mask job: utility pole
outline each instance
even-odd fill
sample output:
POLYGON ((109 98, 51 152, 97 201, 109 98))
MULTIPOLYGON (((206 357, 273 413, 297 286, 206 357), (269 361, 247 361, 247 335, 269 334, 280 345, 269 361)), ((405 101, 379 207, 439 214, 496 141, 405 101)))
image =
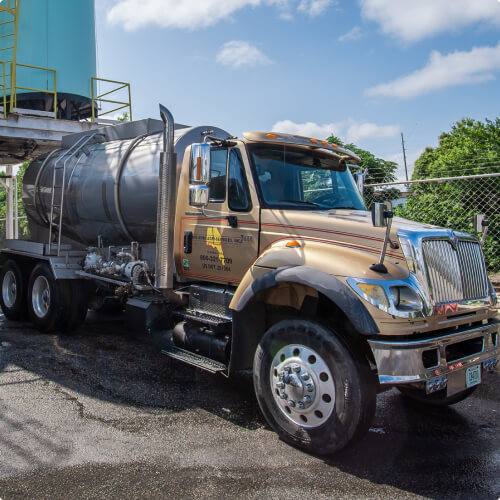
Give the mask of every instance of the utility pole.
POLYGON ((405 146, 404 141, 403 132, 401 132, 401 137, 403 154, 405 170, 406 177, 406 181, 408 181, 408 174, 406 157, 405 146))

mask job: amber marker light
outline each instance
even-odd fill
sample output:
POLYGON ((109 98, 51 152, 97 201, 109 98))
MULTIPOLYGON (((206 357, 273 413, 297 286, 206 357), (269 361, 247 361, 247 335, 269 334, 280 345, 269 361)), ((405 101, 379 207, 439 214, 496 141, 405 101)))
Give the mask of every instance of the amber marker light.
POLYGON ((339 147, 335 144, 331 143, 331 146, 335 148, 337 148, 339 147))
POLYGON ((275 139, 278 137, 274 134, 269 133, 267 134, 266 135, 267 138, 275 139))
POLYGON ((315 139, 311 139, 313 138, 309 139, 310 141, 311 142, 316 144, 319 142, 315 139))
POLYGON ((295 240, 291 240, 286 243, 286 247, 291 248, 297 248, 301 246, 299 242, 295 240))

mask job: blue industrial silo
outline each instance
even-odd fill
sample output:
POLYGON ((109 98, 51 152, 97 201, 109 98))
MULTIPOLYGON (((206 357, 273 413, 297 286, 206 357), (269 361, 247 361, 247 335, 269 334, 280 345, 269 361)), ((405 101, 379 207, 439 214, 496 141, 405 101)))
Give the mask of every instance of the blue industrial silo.
POLYGON ((56 69, 58 114, 60 118, 77 120, 91 116, 91 77, 96 76, 96 53, 94 0, 18 0, 18 21, 16 63, 17 107, 22 108, 50 111, 54 110, 54 95, 32 90, 35 89, 52 91, 54 87, 53 73, 23 66, 28 65, 56 69))

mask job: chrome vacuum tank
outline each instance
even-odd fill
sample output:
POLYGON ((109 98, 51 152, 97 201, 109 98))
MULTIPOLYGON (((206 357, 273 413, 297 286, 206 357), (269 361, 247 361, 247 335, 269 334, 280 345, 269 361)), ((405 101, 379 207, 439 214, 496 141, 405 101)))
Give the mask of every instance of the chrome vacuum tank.
MULTIPOLYGON (((57 151, 49 156, 43 155, 32 162, 25 174, 23 181, 23 200, 32 237, 36 239, 40 234, 39 228, 44 228, 44 234, 48 234, 48 222, 50 217, 54 166, 59 169, 67 159, 62 235, 85 246, 97 246, 98 236, 102 237, 103 245, 128 245, 132 241, 143 243, 155 243, 160 154, 163 146, 162 132, 158 132, 122 140, 114 140, 88 145, 75 157, 63 157, 65 149, 57 151)), ((175 129, 175 151, 177 155, 177 180, 187 146, 195 143, 203 142, 207 132, 220 138, 227 138, 231 134, 214 127, 201 126, 175 129)), ((56 187, 55 198, 57 204, 60 198, 60 192, 56 187)), ((108 134, 115 132, 103 130, 108 134)))

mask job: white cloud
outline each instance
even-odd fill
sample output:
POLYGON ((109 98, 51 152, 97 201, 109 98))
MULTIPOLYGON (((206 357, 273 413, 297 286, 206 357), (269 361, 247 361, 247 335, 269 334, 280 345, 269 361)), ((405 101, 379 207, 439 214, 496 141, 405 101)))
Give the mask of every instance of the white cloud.
POLYGON ((333 0, 301 0, 299 4, 297 9, 299 12, 303 12, 309 15, 310 17, 314 17, 324 12, 333 2, 333 0))
POLYGON ((225 43, 216 57, 216 61, 221 64, 235 68, 239 68, 245 66, 267 65, 273 62, 255 46, 246 41, 233 40, 225 43))
POLYGON ((358 40, 364 36, 364 35, 359 26, 356 26, 344 34, 338 37, 338 41, 342 42, 347 41, 353 41, 358 40))
POLYGON ((247 7, 274 6, 278 8, 283 18, 292 18, 292 12, 296 11, 313 17, 321 13, 338 0, 187 0, 142 0, 139 6, 137 0, 114 0, 114 5, 108 11, 107 18, 109 23, 122 25, 127 31, 135 30, 148 25, 157 25, 162 27, 194 30, 214 25, 222 20, 229 19, 237 11, 247 7))
POLYGON ((443 55, 437 51, 433 51, 426 66, 408 75, 399 78, 390 82, 381 84, 366 90, 365 94, 369 96, 389 96, 401 98, 409 98, 435 90, 452 86, 482 82, 494 78, 492 73, 500 69, 500 43, 494 47, 477 47, 468 52, 456 51, 447 55, 443 55))
POLYGON ((400 130, 399 125, 379 125, 372 123, 367 122, 363 123, 355 123, 347 128, 347 141, 355 143, 364 139, 371 138, 383 138, 392 137, 398 134, 400 130))
POLYGON ((360 0, 362 16, 366 19, 377 22, 380 26, 383 33, 408 42, 412 42, 444 32, 452 31, 478 23, 500 26, 500 6, 498 0, 360 0))
POLYGON ((348 143, 353 142, 355 143, 364 139, 373 138, 383 138, 392 137, 398 134, 400 130, 399 125, 379 125, 368 122, 359 122, 351 119, 344 121, 325 124, 318 124, 313 122, 297 123, 290 120, 285 120, 275 123, 272 128, 273 131, 292 134, 321 139, 325 139, 332 135, 339 137, 348 143))
POLYGON ((283 120, 276 123, 272 126, 272 131, 280 132, 309 137, 325 139, 332 135, 339 136, 342 129, 341 123, 333 123, 321 125, 313 122, 297 123, 290 120, 283 120))

